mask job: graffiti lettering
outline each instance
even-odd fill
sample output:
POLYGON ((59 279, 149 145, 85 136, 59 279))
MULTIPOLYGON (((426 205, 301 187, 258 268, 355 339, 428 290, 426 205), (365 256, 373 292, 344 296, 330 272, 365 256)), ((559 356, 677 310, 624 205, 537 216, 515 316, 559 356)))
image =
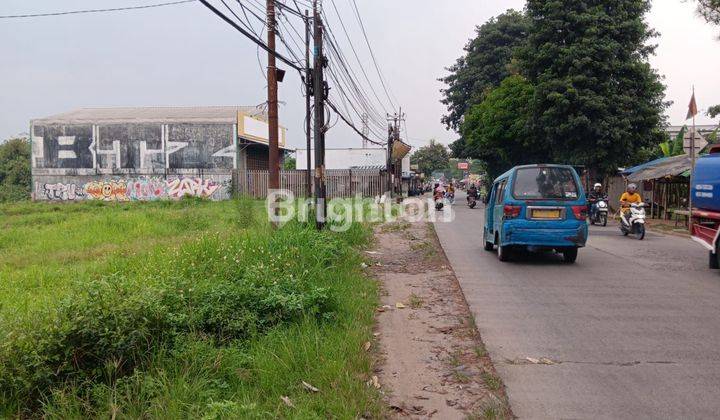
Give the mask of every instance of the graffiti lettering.
POLYGON ((140 177, 129 179, 109 179, 98 181, 91 181, 84 184, 66 183, 35 183, 35 198, 41 200, 60 200, 64 201, 85 200, 118 201, 148 201, 166 199, 180 199, 186 196, 220 199, 226 198, 231 188, 231 179, 218 180, 189 177, 179 177, 168 179, 161 177, 140 177))
POLYGON ((171 180, 167 180, 168 196, 174 198, 181 198, 185 196, 190 196, 208 198, 212 196, 221 186, 213 180, 209 179, 193 178, 178 178, 171 180))
POLYGON ((166 188, 166 182, 160 178, 143 178, 133 181, 129 181, 127 184, 127 197, 133 200, 155 200, 167 197, 166 188))
POLYGON ((128 201, 127 192, 127 182, 120 180, 118 181, 95 181, 85 184, 85 192, 88 194, 90 199, 108 201, 128 201))
POLYGON ((50 200, 71 201, 85 198, 85 194, 82 187, 79 187, 74 184, 67 184, 61 183, 49 184, 37 184, 36 191, 47 199, 50 200))

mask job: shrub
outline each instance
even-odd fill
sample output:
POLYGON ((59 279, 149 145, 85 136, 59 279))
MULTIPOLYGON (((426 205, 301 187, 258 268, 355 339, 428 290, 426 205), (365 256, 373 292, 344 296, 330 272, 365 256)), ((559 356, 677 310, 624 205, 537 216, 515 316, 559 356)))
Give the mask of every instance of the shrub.
MULTIPOLYGON (((7 332, 0 346, 0 405, 16 412, 22 407, 36 408, 39 401, 47 398, 64 383, 81 390, 93 385, 94 381, 107 376, 108 366, 112 367, 112 381, 132 374, 144 366, 152 353, 164 349, 171 349, 186 336, 201 336, 220 343, 252 338, 278 325, 310 318, 330 319, 335 308, 335 300, 329 289, 319 285, 333 274, 329 268, 350 251, 349 245, 330 232, 319 233, 298 225, 290 225, 277 232, 254 231, 243 236, 228 238, 218 235, 204 237, 147 259, 150 263, 141 267, 130 267, 114 275, 95 280, 79 280, 75 294, 55 307, 6 327, 7 332)), ((224 411, 222 404, 214 408, 224 411)))

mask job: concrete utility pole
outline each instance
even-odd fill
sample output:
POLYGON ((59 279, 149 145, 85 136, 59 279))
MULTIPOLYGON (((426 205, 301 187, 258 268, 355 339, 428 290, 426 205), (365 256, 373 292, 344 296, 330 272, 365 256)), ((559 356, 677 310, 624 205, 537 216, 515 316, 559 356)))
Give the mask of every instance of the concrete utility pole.
POLYGON ((393 146, 396 141, 401 141, 400 136, 400 125, 405 117, 400 108, 399 114, 395 113, 392 115, 387 114, 388 122, 388 158, 387 162, 388 182, 387 180, 388 190, 392 196, 395 189, 395 178, 401 175, 395 166, 392 157, 393 146))
POLYGON ((279 174, 279 146, 278 142, 279 136, 278 105, 278 87, 275 51, 275 35, 276 29, 275 0, 267 0, 266 4, 267 18, 267 45, 269 50, 267 71, 268 93, 269 155, 269 177, 268 190, 280 189, 279 174))
POLYGON ((309 11, 305 9, 305 41, 306 53, 305 57, 306 61, 305 78, 306 98, 306 120, 305 124, 306 130, 307 169, 306 173, 307 193, 308 198, 312 197, 311 152, 312 147, 311 140, 311 100, 313 79, 312 78, 312 71, 310 65, 310 41, 311 35, 309 11))
POLYGON ((387 154, 387 164, 386 162, 387 181, 386 190, 390 197, 392 197, 393 189, 393 180, 394 174, 392 154, 393 149, 393 145, 395 138, 395 123, 390 121, 397 121, 397 113, 392 118, 388 113, 388 131, 387 154))
POLYGON ((315 113, 314 125, 315 161, 315 191, 316 225, 319 230, 325 226, 326 216, 325 162, 325 113, 324 109, 326 96, 326 87, 324 79, 324 68, 326 64, 326 60, 323 54, 323 30, 322 21, 318 7, 318 0, 314 0, 313 4, 314 44, 313 85, 315 113))
POLYGON ((362 140, 362 147, 366 149, 368 144, 367 139, 369 135, 369 117, 367 113, 363 113, 361 117, 362 128, 361 132, 363 137, 362 140))

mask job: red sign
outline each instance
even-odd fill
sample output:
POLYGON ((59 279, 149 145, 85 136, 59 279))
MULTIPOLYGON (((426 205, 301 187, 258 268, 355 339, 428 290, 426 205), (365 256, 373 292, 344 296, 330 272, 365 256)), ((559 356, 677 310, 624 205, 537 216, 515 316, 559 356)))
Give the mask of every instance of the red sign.
POLYGON ((469 163, 465 162, 460 162, 457 164, 457 168, 460 170, 468 170, 469 168, 469 163))

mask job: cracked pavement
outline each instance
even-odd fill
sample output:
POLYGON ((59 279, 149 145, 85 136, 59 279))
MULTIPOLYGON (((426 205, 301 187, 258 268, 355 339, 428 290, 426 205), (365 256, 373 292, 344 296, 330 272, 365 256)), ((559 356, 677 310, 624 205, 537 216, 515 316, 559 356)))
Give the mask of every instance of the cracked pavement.
POLYGON ((649 232, 645 241, 623 237, 616 226, 592 227, 588 247, 581 249, 577 264, 562 264, 560 257, 546 254, 525 256, 511 263, 499 263, 495 253, 483 251, 482 234, 484 208, 469 209, 464 204, 464 195, 458 193, 455 222, 435 224, 436 231, 462 288, 491 357, 506 386, 512 410, 518 418, 716 418, 720 410, 720 272, 707 269, 707 252, 688 239, 649 232))

